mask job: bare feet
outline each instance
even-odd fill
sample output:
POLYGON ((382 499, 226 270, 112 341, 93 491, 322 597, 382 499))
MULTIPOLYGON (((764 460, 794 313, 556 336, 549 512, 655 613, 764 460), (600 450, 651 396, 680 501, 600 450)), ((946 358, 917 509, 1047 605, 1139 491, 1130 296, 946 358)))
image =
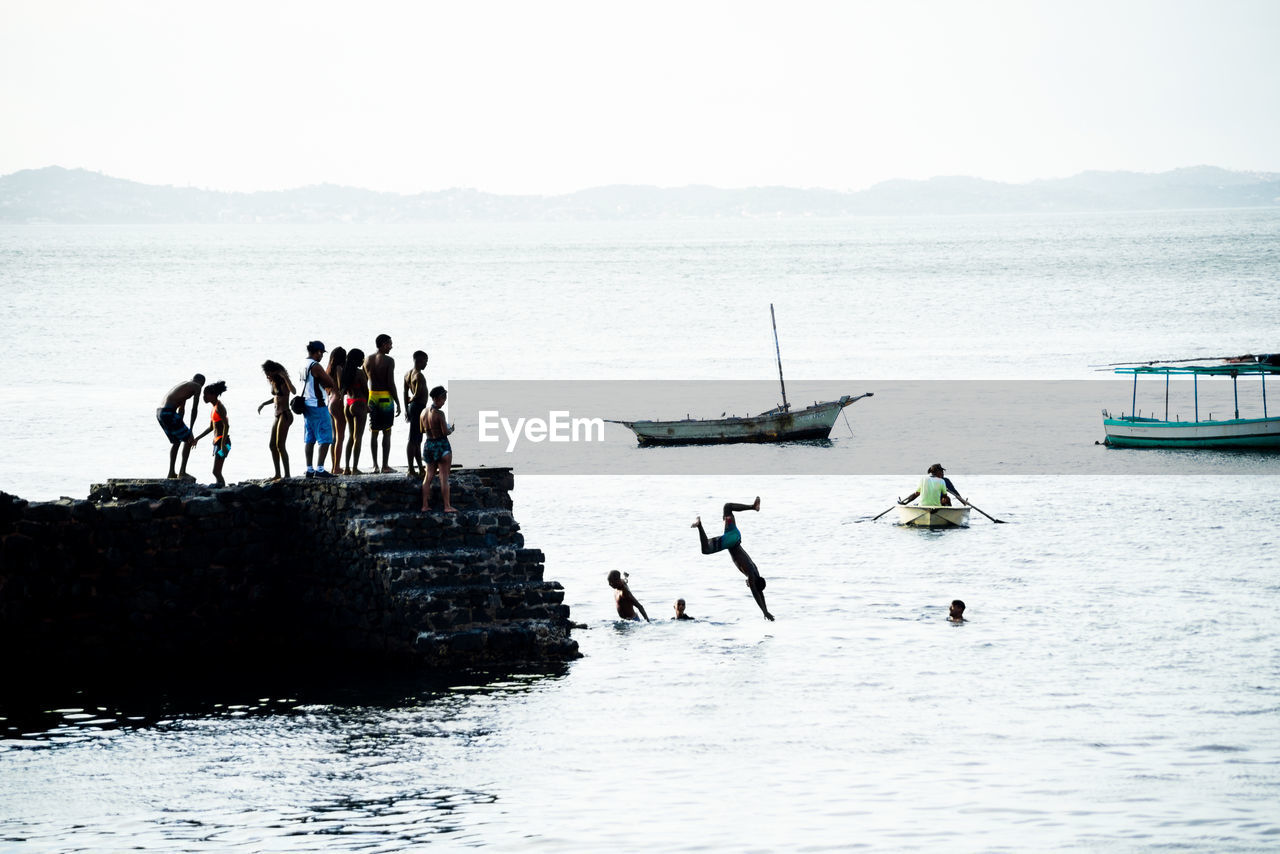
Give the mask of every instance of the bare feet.
POLYGON ((345 473, 352 475, 362 475, 364 472, 356 467, 350 469, 345 473))
POLYGON ((759 511, 761 502, 759 496, 757 496, 754 501, 753 508, 755 511, 759 511))
POLYGON ((451 506, 446 506, 442 509, 444 513, 458 513, 457 509, 451 506))
POLYGON ((385 465, 381 469, 381 473, 393 473, 396 471, 389 466, 385 465))
POLYGON ((180 479, 185 482, 195 482, 196 478, 192 475, 185 473, 180 474, 180 479))
POLYGON ((701 527, 702 523, 699 515, 696 520, 690 527, 695 528, 701 527))
POLYGON ((178 475, 174 472, 170 472, 167 476, 167 479, 176 480, 178 479, 178 475))

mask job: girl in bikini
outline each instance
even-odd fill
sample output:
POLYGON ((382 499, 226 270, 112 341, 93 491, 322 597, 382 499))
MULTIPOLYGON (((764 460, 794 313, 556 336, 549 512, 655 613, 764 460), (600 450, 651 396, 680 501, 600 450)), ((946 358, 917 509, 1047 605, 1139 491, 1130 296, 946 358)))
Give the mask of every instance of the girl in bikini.
POLYGON ((437 386, 430 391, 431 406, 423 412, 420 422, 423 437, 422 458, 425 468, 422 490, 422 512, 428 511, 431 484, 438 470, 440 475, 443 512, 448 513, 457 512, 450 502, 449 474, 452 462, 451 446, 447 436, 453 431, 447 423, 441 410, 447 398, 447 393, 443 386, 437 386))
POLYGON ((327 393, 328 409, 332 419, 335 434, 331 454, 331 470, 336 474, 342 471, 341 462, 346 421, 344 396, 343 375, 348 352, 340 345, 331 352, 326 372, 334 385, 327 393))
POLYGON ((269 404, 274 403, 274 421, 269 442, 269 446, 275 470, 274 480, 281 480, 281 469, 283 463, 283 477, 290 477, 289 462, 286 446, 287 435, 294 418, 289 406, 290 394, 296 394, 296 389, 283 366, 271 360, 267 360, 262 364, 262 369, 270 385, 272 397, 259 405, 257 412, 261 413, 262 409, 269 404))
POLYGON ((206 386, 203 392, 203 400, 212 406, 210 426, 195 438, 195 442, 212 432, 214 436, 213 443, 213 472, 217 486, 222 487, 226 485, 222 472, 224 462, 230 451, 229 423, 225 406, 220 402, 219 397, 226 389, 226 382, 220 381, 206 386))
POLYGON ((363 434, 365 429, 368 411, 368 382, 364 367, 364 352, 354 347, 347 355, 342 384, 346 394, 345 403, 346 426, 348 434, 345 455, 347 459, 343 474, 352 475, 362 474, 358 467, 358 462, 362 447, 363 434))

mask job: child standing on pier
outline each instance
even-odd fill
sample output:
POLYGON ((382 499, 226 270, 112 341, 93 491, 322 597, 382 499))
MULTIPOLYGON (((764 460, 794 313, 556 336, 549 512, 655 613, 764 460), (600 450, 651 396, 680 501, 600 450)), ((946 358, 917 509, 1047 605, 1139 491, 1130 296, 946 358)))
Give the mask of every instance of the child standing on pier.
POLYGON ((422 413, 420 424, 423 436, 422 459, 426 467, 422 484, 422 512, 429 511, 430 486, 439 470, 443 513, 457 512, 450 502, 449 475, 452 462, 452 453, 448 435, 453 432, 452 426, 448 425, 441 410, 447 398, 447 393, 443 386, 438 386, 430 390, 431 406, 422 413))
POLYGON ((226 486, 222 473, 224 462, 230 451, 229 422, 226 409, 219 399, 226 389, 226 381, 219 381, 206 386, 203 393, 203 400, 212 406, 210 426, 193 440, 197 442, 210 432, 214 433, 213 445, 213 473, 218 487, 226 486))

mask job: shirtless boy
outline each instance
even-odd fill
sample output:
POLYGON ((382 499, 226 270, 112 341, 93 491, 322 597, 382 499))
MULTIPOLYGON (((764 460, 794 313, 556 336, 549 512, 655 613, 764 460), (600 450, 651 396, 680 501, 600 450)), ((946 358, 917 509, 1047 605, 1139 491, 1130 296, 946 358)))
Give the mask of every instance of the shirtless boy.
POLYGON ((412 478, 421 477, 426 473, 421 454, 421 434, 420 417, 428 402, 428 389, 423 371, 428 363, 428 354, 420 350, 414 353, 414 367, 408 371, 404 377, 403 386, 406 411, 405 417, 409 425, 409 437, 407 446, 408 476, 412 478))
POLYGON ((644 617, 646 622, 650 621, 644 608, 631 592, 620 571, 614 570, 609 572, 607 579, 609 586, 615 590, 615 602, 618 615, 621 619, 638 621, 636 610, 644 617))
POLYGON ((382 433, 383 462, 380 472, 390 473, 394 470, 388 465, 391 442, 391 430, 395 418, 401 415, 401 407, 394 381, 394 362, 388 355, 392 347, 392 338, 384 333, 376 337, 377 352, 365 359, 365 368, 369 383, 369 418, 374 469, 378 471, 378 435, 382 433))
POLYGON ((194 479, 187 475, 186 469, 190 451, 195 442, 192 431, 196 417, 202 389, 205 383, 205 377, 197 372, 190 381, 183 382, 173 387, 167 394, 160 408, 156 410, 157 420, 171 443, 168 479, 194 479), (187 399, 193 400, 189 423, 184 423, 183 413, 187 399), (180 444, 182 448, 182 457, 180 471, 174 471, 180 444))

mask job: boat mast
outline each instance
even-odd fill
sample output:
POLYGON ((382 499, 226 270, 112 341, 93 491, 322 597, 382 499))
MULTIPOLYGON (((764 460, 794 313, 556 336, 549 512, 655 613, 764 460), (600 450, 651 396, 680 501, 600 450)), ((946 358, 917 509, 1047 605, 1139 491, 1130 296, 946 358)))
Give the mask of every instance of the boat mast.
POLYGON ((783 377, 782 366, 776 326, 776 317, 773 304, 770 304, 771 319, 775 341, 775 350, 777 358, 779 377, 781 389, 784 412, 789 411, 789 405, 787 402, 785 390, 785 383, 783 377))

